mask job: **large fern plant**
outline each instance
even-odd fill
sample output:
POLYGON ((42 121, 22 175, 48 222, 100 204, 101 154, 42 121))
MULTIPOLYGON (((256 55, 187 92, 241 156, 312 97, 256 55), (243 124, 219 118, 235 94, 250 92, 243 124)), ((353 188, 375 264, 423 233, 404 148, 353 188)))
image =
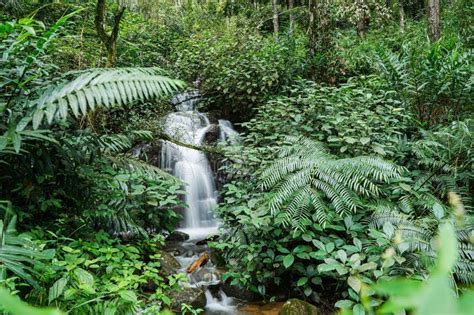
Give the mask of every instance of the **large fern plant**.
POLYGON ((406 259, 404 265, 406 270, 410 269, 415 270, 419 273, 427 272, 429 268, 433 265, 436 258, 437 243, 434 240, 440 223, 447 221, 454 221, 455 223, 459 256, 453 268, 453 285, 457 282, 467 285, 472 285, 474 282, 474 247, 472 241, 472 236, 474 232, 474 225, 472 221, 472 216, 466 212, 459 196, 454 193, 450 193, 450 202, 453 206, 453 209, 445 207, 438 203, 433 204, 430 212, 423 211, 418 213, 415 211, 405 214, 399 205, 384 203, 379 203, 375 208, 369 223, 372 228, 376 228, 384 231, 387 237, 392 238, 397 249, 406 259))
POLYGON ((379 184, 401 177, 402 168, 380 158, 365 156, 350 158, 339 159, 329 153, 327 149, 319 142, 303 137, 286 137, 289 144, 281 149, 279 159, 262 172, 262 189, 272 189, 272 196, 270 200, 270 208, 273 214, 277 214, 281 210, 285 211, 284 223, 300 229, 305 220, 312 219, 324 224, 335 215, 347 215, 355 212, 361 204, 361 197, 379 197, 382 193, 379 184))

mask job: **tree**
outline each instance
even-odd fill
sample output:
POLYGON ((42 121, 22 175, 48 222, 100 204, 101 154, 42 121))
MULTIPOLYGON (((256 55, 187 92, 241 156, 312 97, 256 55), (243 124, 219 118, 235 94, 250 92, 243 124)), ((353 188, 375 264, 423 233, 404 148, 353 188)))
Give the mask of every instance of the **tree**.
POLYGON ((432 42, 434 42, 438 40, 440 36, 440 7, 439 0, 429 0, 428 3, 428 34, 431 41, 432 42))
POLYGON ((293 31, 294 23, 295 22, 294 19, 293 11, 294 7, 294 0, 288 0, 288 9, 290 13, 289 12, 290 27, 289 25, 290 33, 293 31))
POLYGON ((310 57, 312 61, 312 73, 313 79, 316 75, 316 72, 314 68, 314 58, 318 52, 325 52, 329 50, 331 40, 329 36, 328 28, 329 24, 328 9, 328 0, 308 0, 308 22, 309 50, 310 57))
POLYGON ((369 9, 367 5, 366 0, 356 0, 355 4, 356 6, 355 10, 356 20, 356 26, 358 35, 362 37, 365 35, 368 24, 370 19, 367 13, 368 13, 369 9))
POLYGON ((273 19, 274 35, 276 41, 278 38, 279 29, 279 25, 278 6, 278 0, 272 0, 273 19))
POLYGON ((105 26, 106 0, 98 0, 96 8, 95 25, 97 33, 107 52, 107 65, 110 67, 114 66, 116 61, 116 52, 117 40, 119 35, 120 25, 121 20, 125 11, 125 7, 121 5, 117 11, 114 16, 114 21, 110 35, 106 32, 105 26))
POLYGON ((404 4, 405 6, 404 0, 399 0, 399 11, 400 27, 400 31, 403 32, 404 32, 405 26, 405 11, 404 4))

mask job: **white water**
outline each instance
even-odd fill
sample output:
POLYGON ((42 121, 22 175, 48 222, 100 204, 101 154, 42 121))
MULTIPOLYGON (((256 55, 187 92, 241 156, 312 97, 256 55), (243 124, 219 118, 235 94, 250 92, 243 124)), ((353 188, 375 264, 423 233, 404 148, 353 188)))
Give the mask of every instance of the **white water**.
MULTIPOLYGON (((213 174, 211 170, 209 162, 205 154, 200 151, 190 148, 164 141, 161 156, 162 168, 171 172, 185 183, 185 201, 188 206, 184 214, 184 220, 182 227, 188 229, 211 227, 217 226, 213 213, 213 211, 217 204, 217 194, 213 174)), ((186 111, 171 113, 165 118, 165 133, 171 137, 184 143, 196 146, 201 146, 206 130, 210 125, 209 121, 205 115, 192 110, 194 101, 185 101, 180 104, 180 108, 186 111)))
POLYGON ((220 132, 220 139, 225 141, 229 141, 231 144, 235 144, 238 140, 238 135, 237 131, 235 131, 230 121, 220 119, 218 121, 220 132))
MULTIPOLYGON (((218 225, 214 215, 214 210, 217 205, 217 194, 214 175, 207 157, 202 151, 164 141, 161 154, 161 167, 179 178, 185 183, 185 200, 187 207, 184 211, 184 219, 179 230, 189 235, 190 239, 181 245, 185 248, 189 248, 192 254, 176 257, 182 267, 181 271, 185 272, 186 267, 196 260, 202 252, 202 246, 197 246, 195 243, 211 235, 217 235, 218 225)), ((172 138, 189 145, 198 146, 202 145, 207 132, 213 127, 206 115, 198 112, 196 108, 199 101, 199 92, 188 92, 176 96, 172 101, 176 106, 177 111, 168 115, 164 120, 165 133, 172 138)), ((206 292, 207 303, 206 308, 208 314, 235 314, 235 308, 232 298, 227 297, 223 291, 219 290, 217 296, 213 296, 210 290, 206 289, 209 285, 217 285, 220 281, 220 275, 210 260, 206 265, 188 276, 189 283, 192 287, 205 288, 206 292)), ((237 140, 238 134, 233 128, 231 123, 226 120, 218 120, 219 132, 219 141, 227 141, 234 144, 237 140)))

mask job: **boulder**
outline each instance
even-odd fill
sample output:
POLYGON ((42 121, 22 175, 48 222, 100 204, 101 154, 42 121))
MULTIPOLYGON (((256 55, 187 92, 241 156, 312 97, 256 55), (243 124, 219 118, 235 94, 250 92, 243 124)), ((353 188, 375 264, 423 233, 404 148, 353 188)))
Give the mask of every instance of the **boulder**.
POLYGON ((206 245, 210 242, 214 242, 218 240, 219 239, 219 235, 213 235, 197 242, 196 245, 198 246, 202 246, 206 245))
POLYGON ((164 276, 169 276, 177 273, 177 270, 181 268, 181 265, 173 255, 165 251, 160 251, 159 253, 161 257, 159 259, 161 266, 161 268, 160 273, 164 276))
POLYGON ((254 301, 257 299, 257 295, 249 290, 241 286, 234 285, 230 285, 230 281, 225 281, 227 282, 222 283, 222 290, 227 296, 236 298, 241 300, 248 301, 254 301))
POLYGON ((189 239, 190 237, 189 235, 183 232, 179 231, 173 231, 166 239, 167 242, 183 242, 189 239))
POLYGON ((319 314, 318 309, 317 307, 307 302, 297 299, 290 299, 284 303, 282 308, 280 311, 279 315, 317 315, 319 314))
POLYGON ((204 141, 203 139, 204 144, 211 145, 217 143, 218 139, 219 141, 220 133, 220 129, 218 125, 217 124, 213 124, 209 126, 204 135, 204 141))
POLYGON ((184 288, 180 290, 172 292, 169 297, 172 301, 171 307, 173 311, 180 312, 182 303, 190 305, 194 308, 199 308, 204 309, 206 305, 207 301, 206 295, 204 290, 197 288, 184 288))

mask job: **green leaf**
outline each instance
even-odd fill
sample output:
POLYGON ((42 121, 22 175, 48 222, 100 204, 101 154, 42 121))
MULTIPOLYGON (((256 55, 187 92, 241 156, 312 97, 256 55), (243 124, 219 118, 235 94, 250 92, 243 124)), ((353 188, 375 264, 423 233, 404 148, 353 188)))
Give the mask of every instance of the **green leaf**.
POLYGON ((435 203, 433 206, 433 213, 438 220, 442 219, 444 216, 444 208, 439 203, 435 203))
POLYGON ((399 183, 399 186, 404 190, 410 192, 411 190, 411 186, 408 185, 404 183, 399 183))
POLYGON ((0 309, 7 312, 12 315, 59 315, 63 313, 58 310, 50 308, 47 309, 43 308, 39 308, 33 307, 22 301, 16 296, 10 295, 7 289, 0 287, 0 309))
POLYGON ((334 264, 334 263, 332 264, 322 264, 318 265, 318 271, 321 273, 336 270, 337 267, 342 265, 338 264, 334 264))
POLYGON ((20 151, 22 140, 22 138, 20 134, 16 132, 13 132, 12 137, 12 141, 14 149, 16 153, 19 153, 20 151))
POLYGON ((337 256, 341 261, 341 262, 345 263, 347 260, 347 255, 345 251, 343 250, 338 250, 337 252, 337 256))
POLYGON ((135 292, 134 292, 130 290, 125 290, 127 291, 120 291, 119 294, 121 298, 129 302, 136 303, 137 303, 138 300, 136 295, 135 292))
POLYGON ((358 278, 354 276, 350 276, 347 280, 348 285, 356 292, 359 293, 362 285, 362 281, 358 278))
POLYGON ((368 262, 370 263, 366 263, 357 268, 359 271, 360 272, 364 272, 370 270, 376 269, 377 267, 377 263, 373 262, 368 262))
POLYGON ((92 274, 91 274, 87 271, 81 268, 76 268, 74 271, 75 276, 76 274, 77 280, 81 283, 79 284, 84 284, 91 287, 94 285, 94 278, 92 274))
POLYGON ((340 301, 336 302, 335 307, 345 309, 350 309, 354 304, 354 302, 350 300, 338 300, 340 301))
POLYGON ((68 278, 67 277, 63 277, 56 281, 53 285, 49 290, 48 299, 48 303, 50 303, 54 300, 56 299, 63 294, 65 286, 66 286, 68 282, 68 278))
POLYGON ((362 304, 358 304, 354 305, 353 310, 352 308, 353 315, 365 315, 365 310, 362 304))
POLYGON ((301 286, 305 285, 308 281, 308 278, 307 277, 303 277, 299 279, 297 283, 297 286, 301 286))
POLYGON ((368 144, 369 143, 371 139, 366 137, 364 137, 360 139, 361 144, 364 145, 368 144))
POLYGON ((283 262, 284 267, 287 268, 288 268, 293 264, 294 260, 294 256, 292 254, 288 254, 290 255, 285 256, 283 262))
POLYGON ((333 242, 329 242, 331 243, 327 243, 325 246, 325 250, 326 248, 327 253, 331 253, 334 250, 335 246, 333 242))

